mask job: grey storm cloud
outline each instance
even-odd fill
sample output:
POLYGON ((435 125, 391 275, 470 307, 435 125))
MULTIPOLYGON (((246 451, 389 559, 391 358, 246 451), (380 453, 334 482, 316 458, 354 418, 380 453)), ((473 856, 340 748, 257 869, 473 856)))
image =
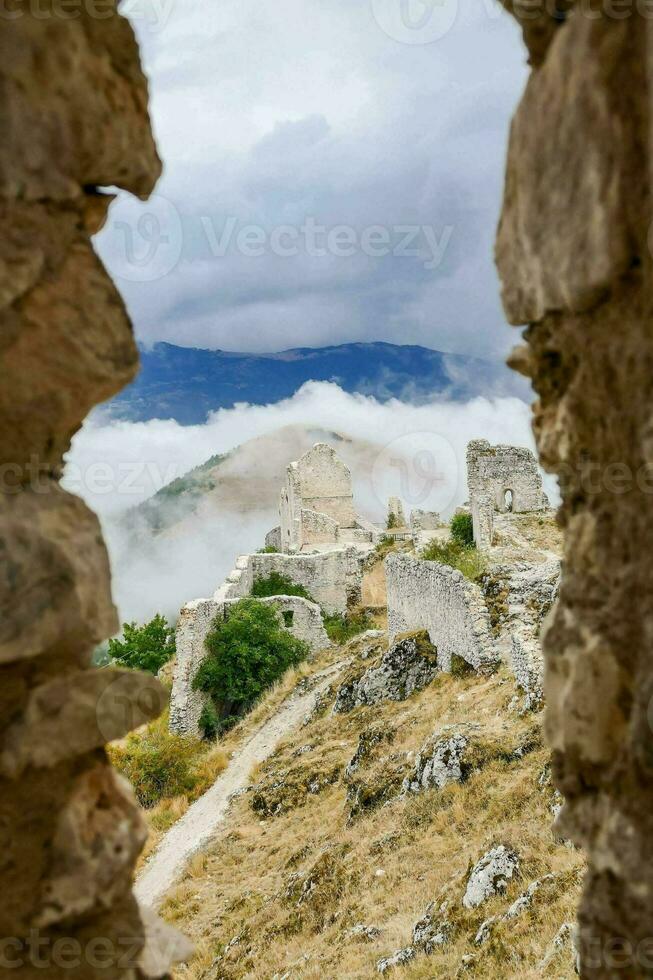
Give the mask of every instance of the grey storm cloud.
MULTIPOLYGON (((446 0, 439 7, 456 13, 451 27, 430 43, 409 43, 397 32, 395 13, 402 0, 276 0, 222 0, 221 4, 199 5, 188 0, 143 0, 126 7, 139 35, 151 88, 153 120, 165 168, 153 202, 144 204, 120 194, 95 245, 126 299, 141 343, 160 341, 233 350, 266 350, 372 340, 419 344, 453 352, 491 356, 501 354, 515 339, 501 312, 491 247, 500 206, 508 123, 525 78, 524 56, 515 24, 490 0, 446 0)), ((412 0, 416 24, 428 23, 426 0, 412 0)))

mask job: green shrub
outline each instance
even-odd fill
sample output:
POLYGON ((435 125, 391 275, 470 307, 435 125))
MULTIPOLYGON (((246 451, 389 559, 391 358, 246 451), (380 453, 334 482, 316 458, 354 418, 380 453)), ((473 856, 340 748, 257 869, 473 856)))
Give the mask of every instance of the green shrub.
POLYGON ((396 528, 399 527, 399 523, 397 515, 393 512, 390 512, 387 519, 386 527, 389 531, 396 528))
POLYGON ((481 553, 474 546, 465 546, 455 539, 442 543, 433 541, 427 545, 420 555, 422 559, 437 562, 448 565, 462 572, 464 576, 473 581, 477 581, 486 569, 485 561, 481 553))
POLYGON ((216 618, 205 641, 207 656, 198 670, 193 683, 194 688, 210 694, 216 713, 207 712, 204 717, 209 729, 238 718, 279 678, 290 668, 300 663, 309 653, 308 645, 288 633, 280 623, 275 609, 252 598, 241 599, 231 610, 227 621, 216 618))
POLYGON ((296 584, 288 577, 275 571, 268 576, 255 582, 251 591, 251 595, 256 598, 261 598, 285 595, 302 597, 310 601, 315 601, 311 595, 304 586, 296 584))
POLYGON ((143 732, 130 734, 123 742, 109 746, 109 753, 112 763, 131 783, 142 807, 150 808, 164 798, 171 798, 191 792, 198 781, 195 765, 204 750, 201 741, 171 734, 167 729, 167 717, 163 717, 151 725, 143 732))
POLYGON ((263 548, 258 550, 257 554, 274 554, 279 553, 279 549, 272 545, 268 545, 263 548))
POLYGON ((364 611, 358 611, 345 614, 336 614, 324 615, 323 620, 325 629, 330 640, 338 645, 342 645, 355 636, 370 629, 374 628, 374 623, 370 616, 364 611))
POLYGON ((456 541, 465 546, 470 546, 474 543, 472 515, 467 513, 455 514, 451 519, 450 524, 451 537, 456 541))
POLYGON ((124 667, 146 671, 155 674, 176 654, 174 628, 169 626, 164 616, 157 614, 149 623, 139 626, 135 622, 123 624, 123 639, 109 639, 108 652, 111 659, 124 667))

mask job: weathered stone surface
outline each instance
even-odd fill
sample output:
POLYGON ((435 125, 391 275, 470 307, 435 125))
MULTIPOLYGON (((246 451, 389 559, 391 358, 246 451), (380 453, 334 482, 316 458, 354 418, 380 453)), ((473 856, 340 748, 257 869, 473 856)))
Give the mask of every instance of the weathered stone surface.
POLYGON ((377 972, 383 974, 398 967, 405 965, 415 958, 417 952, 411 945, 395 952, 391 956, 381 959, 377 964, 377 972))
POLYGON ((21 775, 28 766, 51 768, 75 754, 88 752, 122 736, 159 716, 166 706, 167 694, 160 682, 150 674, 134 671, 106 669, 101 671, 87 671, 72 673, 32 689, 22 715, 6 732, 0 740, 0 772, 11 778, 21 775))
POLYGON ((497 238, 497 261, 503 284, 503 301, 509 321, 518 324, 539 320, 550 312, 565 310, 577 312, 590 309, 640 254, 635 230, 641 208, 645 206, 646 182, 642 177, 641 141, 646 139, 636 95, 646 90, 643 56, 639 51, 640 16, 617 20, 594 11, 589 17, 580 4, 556 33, 543 65, 533 73, 513 122, 509 150, 504 208, 497 238))
POLYGON ((64 11, 59 3, 46 1, 6 12, 0 32, 0 215, 4 232, 0 244, 0 613, 0 663, 4 709, 0 725, 5 771, 23 771, 20 780, 0 776, 0 842, 3 900, 0 904, 0 935, 26 942, 35 928, 46 941, 45 969, 27 963, 12 975, 30 980, 40 973, 54 980, 138 980, 144 930, 131 890, 133 867, 145 835, 136 803, 109 766, 100 745, 118 729, 113 711, 94 710, 93 700, 110 677, 86 670, 92 646, 117 630, 110 593, 108 563, 97 520, 76 497, 66 496, 56 483, 71 438, 92 406, 114 393, 134 375, 138 356, 123 302, 95 254, 90 239, 103 223, 111 198, 97 192, 102 186, 119 186, 146 197, 161 172, 147 115, 147 91, 131 27, 117 12, 115 1, 64 11), (74 969, 46 959, 53 942, 62 938, 80 951, 80 966, 74 969), (98 941, 109 945, 110 961, 100 966, 86 955, 98 941))
POLYGON ((79 17, 62 17, 54 0, 46 0, 39 8, 39 16, 20 16, 7 21, 3 35, 3 104, 2 127, 6 145, 12 152, 3 153, 0 162, 0 195, 34 201, 61 201, 81 197, 85 187, 118 185, 144 198, 149 194, 160 167, 148 120, 146 83, 139 63, 137 47, 131 27, 125 19, 115 14, 116 3, 105 4, 100 18, 88 14, 89 7, 78 8, 79 17))
POLYGON ((554 39, 558 30, 564 23, 569 10, 573 5, 574 0, 550 0, 545 4, 535 5, 527 0, 501 0, 505 8, 511 12, 522 28, 524 40, 529 53, 529 63, 534 66, 538 66, 543 63, 550 45, 554 39))
POLYGON ((427 909, 424 916, 416 922, 413 928, 412 945, 429 955, 449 942, 453 931, 451 923, 447 916, 447 907, 446 903, 438 908, 433 902, 427 909))
POLYGON ((34 925, 43 928, 56 924, 72 922, 80 916, 110 908, 119 896, 128 890, 134 863, 146 839, 147 831, 128 784, 110 768, 102 764, 82 774, 74 785, 73 791, 59 817, 53 839, 49 871, 42 884, 40 907, 34 919, 34 925))
POLYGON ((38 488, 0 493, 0 664, 54 652, 61 653, 87 649, 118 630, 118 622, 108 589, 109 566, 97 519, 79 498, 67 494, 49 479, 42 479, 38 488))
POLYGON ((339 529, 354 529, 357 525, 354 505, 351 473, 332 448, 324 443, 318 443, 297 461, 290 463, 287 469, 286 480, 280 496, 280 535, 281 547, 284 552, 293 553, 321 544, 335 544, 339 541, 339 529))
POLYGON ((518 686, 525 695, 522 706, 523 711, 538 710, 543 704, 544 661, 541 644, 541 634, 544 622, 558 595, 561 567, 557 558, 545 562, 534 564, 520 561, 507 564, 493 564, 483 581, 483 590, 491 603, 499 593, 503 598, 504 611, 497 625, 497 633, 504 637, 509 645, 509 657, 513 673, 518 686))
POLYGON ((140 905, 140 913, 145 932, 145 944, 139 958, 138 966, 140 974, 147 980, 161 980, 169 975, 171 964, 184 963, 189 961, 193 954, 194 948, 188 939, 146 907, 140 905))
POLYGON ((548 507, 548 500, 543 490, 542 479, 534 456, 529 449, 507 445, 491 446, 487 440, 474 440, 469 443, 467 449, 467 478, 473 524, 474 541, 480 550, 489 550, 493 543, 493 518, 495 513, 522 513, 542 511, 548 507))
POLYGON ((549 47, 544 64, 533 73, 513 126, 504 209, 497 251, 507 313, 512 322, 535 321, 526 333, 530 353, 519 357, 519 368, 531 376, 538 395, 534 424, 542 464, 560 477, 565 549, 560 597, 544 637, 548 738, 552 747, 555 782, 566 798, 556 829, 587 852, 589 868, 579 914, 579 946, 582 976, 598 980, 614 977, 614 969, 596 950, 625 949, 619 967, 636 977, 647 975, 636 951, 649 941, 653 907, 653 808, 650 705, 653 688, 651 662, 653 574, 648 556, 653 514, 651 503, 651 404, 653 369, 650 227, 652 26, 639 10, 619 20, 597 5, 588 12, 576 7, 549 47))
POLYGON ((465 756, 471 734, 469 726, 451 726, 429 737, 422 746, 416 760, 414 771, 404 782, 403 792, 417 793, 429 789, 441 789, 449 783, 462 781, 466 773, 465 756))
POLYGON ((425 629, 438 652, 438 662, 442 670, 451 671, 452 657, 459 657, 477 671, 492 673, 498 662, 488 611, 480 587, 464 578, 461 572, 436 562, 419 560, 403 554, 390 554, 385 562, 388 610, 388 628, 391 641, 398 635, 412 630, 425 629))
POLYGON ((556 875, 548 874, 534 881, 512 904, 505 913, 491 917, 482 923, 477 933, 474 941, 476 945, 481 945, 488 941, 494 928, 497 924, 517 918, 528 911, 532 906, 535 898, 542 888, 546 889, 556 881, 556 875))
POLYGON ((513 850, 503 845, 499 845, 486 853, 477 863, 472 870, 469 876, 465 893, 462 901, 464 906, 469 909, 478 907, 490 898, 505 891, 510 880, 519 873, 519 858, 513 850))
POLYGON ((333 709, 335 713, 344 713, 362 705, 373 705, 386 700, 402 701, 429 685, 438 672, 437 655, 425 633, 408 636, 398 640, 382 657, 378 664, 371 667, 362 674, 344 682, 339 689, 333 709))

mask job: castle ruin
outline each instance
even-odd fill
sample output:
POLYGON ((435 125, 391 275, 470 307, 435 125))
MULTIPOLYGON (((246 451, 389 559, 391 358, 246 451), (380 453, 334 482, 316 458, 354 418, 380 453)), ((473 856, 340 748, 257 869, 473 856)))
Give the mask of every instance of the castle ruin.
POLYGON ((266 538, 266 544, 278 547, 280 551, 291 554, 326 546, 341 545, 345 543, 372 543, 371 529, 364 528, 355 513, 351 473, 332 447, 324 443, 317 443, 297 461, 291 462, 287 468, 285 482, 280 495, 280 527, 272 530, 266 538))
POLYGON ((486 550, 492 546, 494 514, 538 512, 548 509, 549 503, 542 485, 542 480, 535 457, 528 449, 506 445, 491 446, 487 440, 473 440, 467 446, 467 476, 474 533, 474 540, 479 549, 486 550))

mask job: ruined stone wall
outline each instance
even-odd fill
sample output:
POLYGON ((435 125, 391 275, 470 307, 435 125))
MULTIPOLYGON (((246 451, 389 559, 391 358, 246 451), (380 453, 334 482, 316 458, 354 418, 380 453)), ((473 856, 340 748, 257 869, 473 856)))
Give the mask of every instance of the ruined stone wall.
POLYGON ((472 507, 477 494, 489 494, 493 499, 495 510, 502 514, 510 510, 515 513, 544 510, 548 504, 535 458, 529 449, 507 445, 491 446, 487 440, 475 440, 469 443, 467 450, 467 479, 472 507), (512 496, 511 506, 505 501, 508 493, 512 496))
POLYGON ((103 5, 103 18, 93 18, 82 4, 72 19, 46 0, 0 22, 0 101, 0 206, 3 232, 0 242, 0 473, 0 866, 1 870, 0 937, 12 940, 2 970, 17 978, 133 980, 167 974, 170 960, 190 952, 148 913, 139 911, 131 889, 133 867, 145 839, 145 826, 128 785, 110 767, 103 745, 156 716, 164 705, 163 691, 153 677, 125 671, 89 669, 93 647, 119 628, 110 593, 109 567, 98 521, 79 498, 65 493, 58 484, 64 453, 89 410, 134 378, 138 356, 124 304, 93 250, 89 237, 101 227, 112 199, 97 188, 115 184, 145 198, 151 191, 160 169, 147 115, 147 90, 131 28, 111 3, 103 5), (168 945, 168 959, 154 968, 154 933, 168 945))
POLYGON ((461 572, 435 562, 418 560, 403 554, 391 554, 385 559, 388 611, 388 627, 390 643, 400 634, 425 629, 437 650, 439 667, 448 672, 451 668, 452 656, 457 655, 478 671, 491 669, 496 665, 497 657, 487 608, 480 588, 464 578, 461 572))
POLYGON ((300 551, 303 546, 318 543, 337 543, 337 528, 352 528, 356 526, 351 475, 349 470, 328 444, 318 443, 297 461, 289 464, 280 499, 281 539, 283 551, 291 553, 300 551))
POLYGON ((327 613, 342 613, 361 602, 363 567, 365 556, 358 548, 352 547, 311 554, 260 554, 241 556, 237 559, 236 566, 213 597, 217 602, 250 595, 254 582, 269 577, 274 571, 287 577, 295 584, 303 586, 327 613))
MULTIPOLYGON (((204 693, 193 689, 193 681, 201 664, 206 657, 205 641, 213 623, 218 618, 228 619, 231 608, 240 600, 236 598, 218 601, 214 598, 210 600, 199 599, 187 604, 181 611, 176 633, 176 656, 170 705, 170 731, 184 736, 197 737, 201 735, 200 718, 209 698, 204 693)), ((291 634, 307 644, 312 655, 327 648, 332 644, 324 628, 321 610, 318 605, 296 596, 276 596, 257 600, 277 610, 280 623, 291 634)))
POLYGON ((525 344, 512 355, 512 365, 532 379, 538 398, 534 408, 534 427, 543 466, 560 477, 565 553, 560 598, 545 636, 547 731, 553 754, 555 780, 566 800, 559 822, 559 833, 574 840, 587 854, 589 868, 579 914, 581 975, 589 978, 650 977, 650 949, 653 914, 653 736, 651 727, 653 611, 653 567, 650 556, 653 527, 651 405, 653 401, 653 271, 650 247, 653 45, 653 23, 634 5, 625 17, 613 17, 605 7, 585 4, 554 20, 546 14, 524 28, 534 68, 512 125, 503 213, 498 234, 497 255, 507 316, 514 325, 530 323, 525 344))

